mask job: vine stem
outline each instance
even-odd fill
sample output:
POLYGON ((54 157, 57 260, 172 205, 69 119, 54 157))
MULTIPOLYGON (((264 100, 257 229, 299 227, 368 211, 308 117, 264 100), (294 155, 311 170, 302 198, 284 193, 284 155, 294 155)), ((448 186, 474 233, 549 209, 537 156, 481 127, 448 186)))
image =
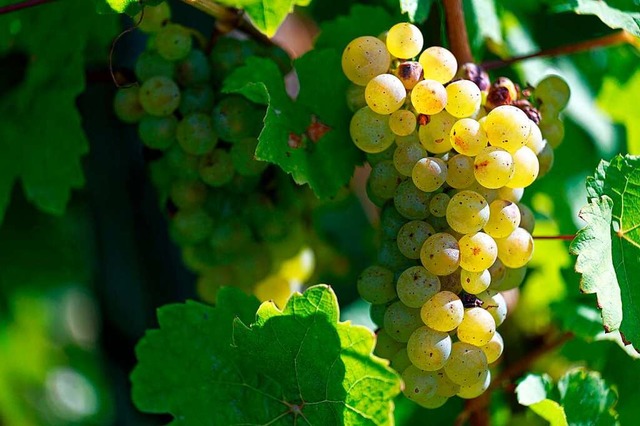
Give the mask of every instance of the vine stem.
POLYGON ((557 349, 573 338, 574 334, 570 332, 566 332, 544 343, 544 344, 505 368, 492 382, 484 394, 477 398, 467 401, 464 411, 459 414, 454 423, 455 426, 461 426, 474 417, 475 413, 486 408, 490 402, 491 393, 498 388, 506 385, 529 369, 532 364, 544 355, 552 351, 557 349))
POLYGON ((611 34, 601 37, 572 44, 543 50, 530 54, 503 59, 488 61, 480 65, 486 70, 491 70, 507 66, 517 62, 538 57, 552 57, 559 56, 591 50, 595 48, 612 46, 620 44, 630 44, 640 49, 640 41, 626 30, 622 30, 611 34))
POLYGON ((32 7, 51 2, 56 0, 26 0, 21 2, 0 7, 0 15, 9 13, 32 7))
POLYGON ((532 237, 537 240, 560 240, 569 241, 574 239, 576 235, 570 235, 540 236, 537 235, 532 237))
POLYGON ((459 63, 473 62, 473 57, 470 48, 462 3, 462 0, 443 0, 445 12, 447 29, 447 34, 450 44, 451 50, 459 63))

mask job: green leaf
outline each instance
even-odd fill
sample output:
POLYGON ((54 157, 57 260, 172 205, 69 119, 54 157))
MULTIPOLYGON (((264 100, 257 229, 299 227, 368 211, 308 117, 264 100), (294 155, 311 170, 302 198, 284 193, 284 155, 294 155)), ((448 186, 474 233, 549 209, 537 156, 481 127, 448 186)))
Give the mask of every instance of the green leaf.
POLYGON ((249 18, 256 28, 269 37, 272 37, 286 17, 293 9, 294 5, 298 3, 294 0, 259 0, 248 3, 244 6, 244 10, 249 18))
POLYGON ((640 13, 637 12, 638 8, 637 2, 630 0, 617 1, 616 5, 624 6, 627 10, 622 9, 610 6, 606 1, 600 0, 573 0, 569 1, 562 1, 554 7, 556 11, 564 11, 571 10, 578 14, 595 15, 604 23, 610 27, 616 29, 624 29, 637 36, 640 36, 640 13))
POLYGON ((598 195, 581 211, 581 216, 588 224, 579 232, 571 246, 571 251, 578 256, 576 263, 576 271, 582 274, 581 290, 586 293, 597 293, 598 303, 602 310, 603 323, 606 331, 619 330, 625 341, 637 344, 640 340, 640 307, 637 303, 640 299, 640 290, 634 281, 640 271, 640 229, 638 225, 640 218, 640 157, 630 156, 617 156, 607 165, 601 163, 594 178, 589 180, 588 187, 591 195, 598 195))
POLYGON ((503 44, 503 40, 500 21, 497 13, 495 0, 467 0, 465 3, 465 8, 471 19, 471 25, 469 25, 470 40, 475 50, 485 45, 488 40, 497 45, 503 44))
MULTIPOLYGON (((0 147, 3 153, 0 159, 0 220, 4 213, 13 185, 19 180, 28 199, 46 212, 59 214, 63 212, 73 189, 81 187, 84 181, 80 159, 88 150, 88 144, 81 125, 81 118, 76 107, 76 98, 85 88, 85 55, 99 50, 106 60, 108 53, 107 45, 117 30, 115 16, 97 16, 89 3, 83 0, 69 0, 43 5, 0 17, 0 54, 10 61, 13 56, 24 57, 24 68, 11 62, 8 69, 17 74, 17 83, 3 88, 0 100, 0 114, 2 121, 0 128, 0 147)), ((11 3, 3 0, 0 4, 11 3)))
POLYGON ((411 22, 422 23, 428 18, 430 10, 435 0, 400 0, 400 7, 403 14, 407 14, 411 22))
POLYGON ((519 403, 530 408, 541 417, 550 422, 551 426, 568 426, 567 419, 563 407, 554 400, 550 399, 549 395, 554 387, 550 377, 546 375, 539 375, 529 374, 521 381, 516 388, 516 393, 519 403))
POLYGON ((173 414, 173 425, 289 424, 301 417, 311 424, 363 424, 382 425, 391 423, 392 398, 400 392, 400 380, 385 362, 372 355, 375 336, 366 328, 338 322, 339 309, 335 295, 329 286, 310 287, 305 293, 293 295, 282 312, 272 302, 265 302, 258 309, 258 301, 234 288, 224 288, 219 292, 216 307, 211 307, 195 302, 165 306, 158 311, 160 329, 149 331, 136 347, 139 362, 132 374, 133 400, 138 408, 145 412, 173 414))
POLYGON ((395 19, 382 8, 357 4, 351 8, 349 15, 345 16, 341 16, 332 21, 326 22, 321 26, 321 32, 316 41, 315 46, 316 49, 325 48, 333 48, 338 50, 340 55, 349 42, 358 37, 367 35, 370 36, 376 36, 387 30, 398 21, 395 19))
POLYGON ((258 311, 256 322, 248 328, 237 319, 234 326, 234 341, 243 359, 250 365, 269 367, 260 371, 282 389, 282 399, 301 408, 301 414, 308 424, 364 424, 381 425, 392 424, 392 398, 401 392, 398 375, 387 367, 387 363, 371 355, 374 343, 373 334, 367 328, 339 322, 339 308, 337 299, 331 288, 325 285, 310 287, 303 295, 294 294, 281 312, 271 303, 263 303, 258 311))
POLYGON ((300 91, 296 102, 286 92, 283 76, 273 61, 261 58, 249 58, 246 65, 238 69, 225 80, 223 92, 239 92, 254 102, 268 104, 264 128, 260 135, 256 155, 260 159, 277 164, 300 184, 307 183, 320 198, 332 197, 349 181, 355 166, 362 160, 362 155, 351 142, 348 129, 350 113, 347 107, 344 94, 348 83, 341 70, 339 53, 332 49, 311 51, 296 61, 294 65, 300 82, 300 91), (319 137, 313 133, 317 125, 324 131, 319 137))
POLYGON ((634 112, 637 100, 640 96, 640 71, 637 71, 627 82, 620 82, 609 76, 604 77, 604 83, 598 96, 597 101, 598 105, 609 114, 612 119, 624 125, 627 133, 627 151, 631 154, 637 155, 640 154, 640 122, 634 112))

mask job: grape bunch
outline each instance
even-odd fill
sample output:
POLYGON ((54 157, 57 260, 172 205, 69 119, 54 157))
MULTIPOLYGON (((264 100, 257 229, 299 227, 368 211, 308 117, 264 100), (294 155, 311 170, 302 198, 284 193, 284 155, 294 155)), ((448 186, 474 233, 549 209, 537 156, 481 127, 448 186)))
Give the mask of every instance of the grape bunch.
POLYGON ((308 279, 314 268, 313 254, 306 246, 306 225, 300 220, 310 208, 310 196, 279 169, 254 158, 265 109, 241 96, 220 94, 222 80, 250 56, 257 55, 272 58, 284 67, 291 65, 285 52, 272 46, 264 47, 251 40, 220 37, 209 56, 194 43, 196 31, 170 21, 170 11, 165 2, 157 7, 147 7, 139 28, 150 34, 146 50, 139 55, 135 64, 135 76, 140 85, 117 90, 114 100, 115 114, 125 123, 137 123, 138 136, 154 160, 150 166, 151 176, 169 217, 171 236, 181 247, 185 265, 199 275, 197 290, 205 300, 214 301, 217 288, 227 285, 238 286, 264 299, 286 300, 291 292, 308 279))
POLYGON ((491 380, 489 367, 503 352, 503 339, 496 329, 505 319, 508 307, 500 292, 520 285, 534 249, 531 233, 535 224, 532 212, 520 202, 524 189, 549 170, 553 161, 552 148, 561 141, 560 111, 567 103, 569 92, 565 81, 553 75, 545 79, 535 88, 520 89, 505 77, 491 83, 487 74, 475 64, 458 65, 453 53, 437 45, 423 50, 423 37, 417 26, 401 22, 379 37, 365 36, 353 39, 343 51, 342 70, 353 84, 347 91, 347 102, 354 113, 349 127, 353 143, 365 153, 372 168, 367 184, 368 197, 379 207, 382 239, 377 262, 362 272, 357 283, 360 295, 371 304, 371 318, 380 326, 375 353, 391 360, 391 365, 403 375, 405 396, 427 408, 438 408, 451 397, 474 398, 485 392, 491 380))

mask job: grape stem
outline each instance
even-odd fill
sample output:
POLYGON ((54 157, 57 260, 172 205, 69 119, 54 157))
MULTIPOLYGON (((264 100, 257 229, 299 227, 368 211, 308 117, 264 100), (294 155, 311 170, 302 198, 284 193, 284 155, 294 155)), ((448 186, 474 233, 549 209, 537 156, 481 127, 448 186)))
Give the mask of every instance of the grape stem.
POLYGON ((543 236, 539 236, 537 235, 532 237, 535 239, 540 240, 562 240, 569 241, 574 239, 576 235, 559 235, 543 236))
POLYGON ((465 405, 465 409, 459 414, 454 423, 455 426, 463 426, 469 419, 474 426, 488 425, 484 421, 488 416, 476 413, 486 410, 491 400, 491 393, 499 388, 513 389, 512 381, 520 376, 525 372, 541 357, 559 348, 574 337, 574 333, 567 332, 547 341, 542 345, 517 361, 509 365, 493 380, 485 393, 479 397, 468 401, 465 405))
POLYGON ((451 50, 454 55, 460 64, 469 62, 473 62, 473 57, 470 48, 462 3, 462 0, 443 0, 446 18, 447 34, 451 50))
POLYGON ((26 0, 21 2, 0 7, 0 15, 9 13, 36 6, 39 5, 55 1, 56 0, 26 0))
POLYGON ((622 30, 617 32, 601 37, 572 44, 543 50, 530 54, 504 59, 495 60, 484 62, 481 66, 486 70, 491 70, 507 66, 517 62, 539 57, 553 57, 586 51, 601 47, 605 47, 623 44, 630 44, 640 49, 640 40, 625 30, 622 30))

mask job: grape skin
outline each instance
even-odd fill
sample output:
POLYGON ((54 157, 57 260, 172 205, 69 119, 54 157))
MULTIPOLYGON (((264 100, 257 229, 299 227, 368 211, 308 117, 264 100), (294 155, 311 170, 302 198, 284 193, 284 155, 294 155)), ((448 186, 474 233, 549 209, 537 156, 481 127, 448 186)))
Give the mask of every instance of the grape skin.
POLYGON ((470 344, 462 342, 455 342, 452 346, 451 354, 448 361, 444 367, 445 372, 451 381, 462 386, 469 386, 481 381, 485 381, 488 374, 488 366, 486 357, 483 351, 479 348, 470 344))
POLYGON ((525 146, 514 153, 512 156, 514 164, 514 171, 512 177, 506 185, 507 187, 518 188, 525 188, 532 184, 537 178, 539 171, 539 165, 537 155, 529 148, 525 146))
POLYGON ((448 332, 454 330, 462 322, 464 314, 464 309, 461 299, 455 294, 448 291, 440 291, 427 300, 420 311, 423 322, 431 329, 443 332, 448 332))
POLYGON ((392 356, 397 352, 406 346, 402 343, 397 341, 391 337, 387 331, 383 328, 377 332, 376 337, 376 343, 374 351, 374 354, 380 357, 389 359, 392 356))
POLYGON ((421 249, 420 259, 424 267, 430 272, 436 275, 440 276, 452 274, 459 266, 460 260, 459 246, 457 240, 449 234, 445 233, 437 233, 428 238, 423 245, 421 249))
POLYGON ((476 157, 474 161, 474 175, 479 184, 490 189, 497 189, 508 184, 514 173, 514 163, 512 155, 504 149, 495 146, 491 146, 483 149, 476 157))
POLYGON ((385 151, 394 143, 395 137, 389 126, 389 117, 384 115, 377 114, 368 107, 364 107, 356 112, 353 116, 350 123, 350 131, 351 137, 354 143, 358 148, 367 153, 379 153, 385 151))
POLYGON ((502 336, 496 331, 493 336, 491 340, 486 344, 481 347, 487 358, 488 365, 497 361, 500 357, 503 351, 504 347, 504 342, 502 336))
POLYGON ((522 228, 516 228, 508 237, 496 239, 498 250, 498 256, 505 265, 510 268, 519 268, 525 266, 532 258, 534 246, 533 239, 528 231, 522 228))
POLYGON ((424 41, 421 31, 414 25, 409 23, 400 23, 395 25, 388 31, 386 39, 386 45, 391 55, 401 59, 406 59, 414 57, 419 54, 422 49, 424 41))
POLYGON ((469 117, 477 113, 480 108, 482 98, 480 90, 476 84, 468 80, 458 80, 446 86, 447 98, 446 110, 453 116, 458 118, 469 117))
POLYGON ((481 347, 489 343, 495 333, 496 327, 495 321, 492 315, 487 311, 480 307, 473 307, 465 310, 464 317, 457 329, 457 335, 460 341, 481 347))
POLYGON ((496 147, 502 148, 512 154, 525 145, 531 131, 532 122, 521 109, 510 105, 502 105, 492 110, 487 116, 484 122, 483 126, 490 144, 496 147))
POLYGON ((177 61, 186 58, 192 50, 192 39, 189 30, 181 25, 177 24, 169 24, 158 30, 155 40, 155 46, 158 53, 164 58, 170 61, 177 61))
POLYGON ((397 244, 400 251, 404 256, 410 259, 420 259, 420 251, 424 242, 428 238, 436 233, 433 227, 429 223, 422 221, 414 220, 407 223, 400 228, 397 237, 397 244))
POLYGON ((463 118, 455 122, 456 123, 451 127, 450 136, 450 142, 452 147, 459 153, 471 157, 478 155, 488 144, 486 133, 478 121, 471 118, 463 118))
POLYGON ((478 272, 472 272, 462 269, 460 278, 462 289, 466 292, 470 294, 478 294, 486 290, 491 284, 491 274, 488 269, 478 272))
POLYGON ((403 104, 406 97, 406 91, 400 80, 392 74, 382 74, 375 77, 368 82, 365 89, 365 98, 368 106, 375 112, 379 114, 390 114, 398 110, 403 104))
POLYGON ((166 77, 161 76, 157 76, 149 79, 142 84, 139 94, 139 100, 141 105, 148 114, 156 116, 167 116, 171 114, 178 108, 181 98, 180 90, 177 84, 172 80, 166 77))
POLYGON ((393 156, 393 163, 399 173, 404 176, 411 176, 413 168, 419 159, 426 157, 426 151, 416 139, 416 141, 404 142, 397 141, 397 146, 394 151, 393 156))
POLYGON ((449 158, 447 165, 448 170, 446 182, 450 187, 457 189, 463 189, 467 188, 475 182, 474 169, 474 162, 473 158, 462 154, 458 154, 449 158))
POLYGON ((492 237, 497 238, 504 238, 510 235, 520 224, 521 217, 518 205, 514 202, 501 199, 496 199, 489 206, 490 213, 489 215, 489 219, 483 228, 485 232, 492 237))
POLYGON ((407 346, 407 351, 409 358, 414 366, 425 371, 435 371, 440 369, 444 366, 448 359, 451 351, 452 343, 451 338, 448 333, 437 331, 426 326, 422 326, 414 331, 408 341, 407 346))
POLYGON ((444 111, 431 117, 428 124, 419 126, 418 134, 420 142, 426 150, 434 154, 442 154, 447 152, 452 149, 449 135, 452 127, 456 121, 455 117, 451 116, 448 112, 444 111))
POLYGON ((454 230, 462 234, 474 233, 480 231, 488 221, 490 212, 487 202, 481 195, 473 191, 464 190, 454 194, 447 206, 446 216, 448 224, 454 230))
POLYGON ((413 308, 421 308, 424 303, 435 294, 440 291, 440 281, 438 277, 430 273, 423 266, 414 266, 407 269, 401 273, 397 283, 397 290, 399 299, 406 305, 413 308))
POLYGON ((411 308, 405 305, 402 302, 398 301, 390 305, 387 309, 384 316, 384 328, 394 340, 403 343, 407 342, 414 331, 423 325, 420 315, 420 310, 415 308, 411 308))
POLYGON ((374 304, 383 304, 391 301, 396 298, 396 290, 394 284, 394 277, 393 272, 379 265, 372 265, 362 271, 357 280, 357 285, 358 291, 361 297, 368 302, 374 304))
POLYGON ((142 142, 147 146, 153 149, 159 149, 163 150, 167 149, 176 141, 177 119, 173 116, 162 117, 150 116, 145 116, 140 121, 138 128, 138 134, 142 142))
POLYGON ((367 36, 363 36, 355 39, 350 42, 345 49, 342 56, 342 68, 344 73, 351 82, 364 87, 370 80, 378 75, 385 73, 389 68, 391 61, 391 57, 384 43, 375 37, 367 36))
POLYGON ((459 240, 460 254, 460 265, 462 269, 472 272, 481 272, 491 266, 497 258, 498 250, 496 243, 492 237, 482 232, 470 234, 466 234, 459 240))
POLYGON ((445 107, 447 103, 447 92, 442 84, 434 80, 421 80, 411 91, 411 103, 419 114, 433 115, 440 113, 445 107))
POLYGON ((447 174, 447 167, 445 162, 441 159, 433 157, 425 157, 416 162, 412 170, 412 180, 416 187, 425 192, 433 192, 439 188, 445 183, 447 174))
POLYGON ((408 179, 401 183, 397 188, 394 197, 394 205, 399 214, 408 219, 417 220, 425 219, 428 215, 428 206, 431 198, 431 194, 422 191, 416 187, 411 179, 408 179))
POLYGON ((416 117, 414 113, 408 110, 398 110, 391 113, 389 120, 389 125, 393 133, 399 136, 407 136, 413 133, 416 129, 417 121, 416 117))
POLYGON ((437 381, 434 373, 420 370, 414 366, 410 366, 403 372, 402 377, 405 384, 403 391, 407 398, 419 404, 421 404, 428 401, 435 396, 437 381))
POLYGON ((420 56, 419 61, 423 68, 424 72, 424 78, 434 80, 444 84, 451 80, 455 75, 457 71, 457 62, 454 55, 448 50, 442 47, 437 46, 433 46, 424 50, 420 56))

